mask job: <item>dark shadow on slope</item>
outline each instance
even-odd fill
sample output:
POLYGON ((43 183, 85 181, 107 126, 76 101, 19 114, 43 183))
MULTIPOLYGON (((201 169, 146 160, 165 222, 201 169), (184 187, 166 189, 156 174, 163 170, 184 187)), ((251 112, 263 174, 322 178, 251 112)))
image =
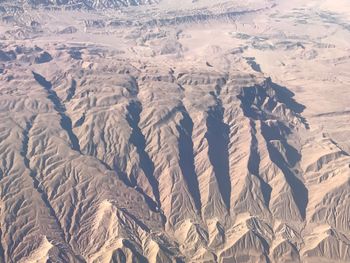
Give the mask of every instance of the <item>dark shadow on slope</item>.
POLYGON ((277 105, 277 101, 284 104, 286 108, 287 108, 293 112, 305 126, 307 128, 309 128, 307 121, 301 114, 304 110, 305 106, 295 101, 294 98, 295 94, 286 88, 275 83, 269 78, 264 82, 263 86, 257 86, 247 87, 243 88, 241 94, 237 97, 243 102, 242 107, 245 115, 257 119, 264 120, 268 118, 271 114, 271 112, 263 111, 262 107, 265 102, 265 99, 269 99, 267 105, 267 110, 272 111, 275 106, 277 105), (257 107, 252 108, 251 105, 255 105, 257 107))
POLYGON ((0 62, 6 62, 8 61, 15 60, 17 57, 16 53, 13 51, 8 51, 6 52, 2 50, 0 50, 0 62))
POLYGON ((148 263, 148 261, 143 255, 139 253, 131 242, 125 239, 124 241, 123 239, 123 245, 132 252, 132 257, 131 261, 126 261, 128 260, 125 254, 121 248, 119 248, 115 251, 113 252, 111 260, 112 263, 126 263, 130 262, 141 263, 148 263))
POLYGON ((185 259, 180 257, 176 257, 175 259, 175 263, 185 263, 185 259))
POLYGON ((289 145, 286 139, 288 135, 292 133, 291 129, 281 122, 277 122, 275 126, 269 126, 265 124, 261 124, 261 130, 263 134, 266 141, 280 141, 280 142, 285 150, 286 160, 285 160, 290 167, 296 166, 295 165, 301 160, 301 156, 299 152, 293 146, 289 145))
POLYGON ((66 115, 62 113, 61 114, 61 121, 60 123, 62 128, 67 132, 71 142, 72 149, 76 151, 80 152, 80 146, 78 138, 76 136, 73 131, 71 119, 66 115))
MULTIPOLYGON (((49 258, 46 262, 46 263, 53 262, 51 263, 63 262, 67 262, 82 263, 86 263, 86 261, 83 256, 79 255, 68 255, 68 256, 62 252, 64 250, 60 247, 61 248, 54 252, 57 253, 52 256, 53 260, 52 262, 49 258)), ((50 242, 52 242, 51 240, 50 242)), ((49 256, 51 256, 50 254, 49 256)))
POLYGON ((225 204, 228 210, 230 209, 231 185, 229 173, 229 156, 228 152, 229 138, 229 126, 224 123, 224 109, 221 100, 216 97, 218 96, 211 92, 211 95, 216 99, 216 106, 210 107, 207 113, 207 119, 206 121, 207 131, 205 136, 208 142, 208 149, 209 159, 213 167, 220 193, 225 204))
MULTIPOLYGON (((271 113, 277 102, 283 103, 293 114, 299 118, 307 129, 308 125, 306 121, 300 114, 306 107, 298 103, 292 98, 295 95, 287 89, 272 82, 271 79, 267 79, 263 85, 243 88, 241 93, 238 97, 241 101, 241 105, 244 115, 255 120, 261 121, 261 133, 264 138, 265 139, 271 161, 282 171, 285 176, 287 183, 291 186, 293 198, 297 206, 302 218, 305 218, 307 202, 308 202, 308 190, 299 178, 292 172, 290 168, 298 163, 300 159, 300 155, 297 150, 287 143, 287 136, 292 133, 292 128, 288 127, 271 113), (271 142, 272 140, 279 141, 286 150, 286 161, 280 152, 271 142), (271 119, 275 121, 277 125, 269 127, 264 121, 271 119), (263 109, 263 105, 267 99, 270 112, 266 112, 266 109, 263 109)), ((250 169, 257 169, 254 166, 250 169)))
POLYGON ((0 228, 0 262, 6 262, 5 259, 5 255, 2 242, 4 240, 2 231, 0 228))
POLYGON ((132 252, 133 256, 132 262, 144 263, 148 263, 148 261, 142 254, 138 252, 134 245, 128 240, 125 239, 122 241, 124 246, 130 250, 132 252))
MULTIPOLYGON (((262 134, 266 141, 269 154, 271 161, 282 171, 285 176, 287 182, 291 187, 293 197, 302 218, 305 219, 306 213, 306 209, 308 202, 308 190, 300 179, 291 171, 281 153, 272 145, 270 141, 268 141, 266 137, 266 133, 267 129, 263 127, 262 130, 262 134)), ((265 125, 266 124, 262 123, 262 127, 265 125)))
POLYGON ((53 59, 51 55, 47 52, 43 52, 40 54, 36 57, 35 56, 34 63, 39 64, 43 64, 49 62, 53 59))
POLYGON ((77 83, 73 78, 71 84, 71 85, 67 92, 67 96, 66 101, 70 101, 73 97, 74 96, 76 91, 77 83))
POLYGON ((127 259, 123 251, 121 251, 123 250, 119 248, 113 252, 111 260, 112 263, 127 263, 127 259))
POLYGON ((120 163, 115 156, 113 163, 113 172, 114 170, 117 174, 119 179, 124 182, 124 184, 128 186, 129 187, 135 187, 135 184, 132 184, 132 183, 129 179, 127 174, 124 172, 125 168, 126 167, 121 167, 120 163))
POLYGON ((128 210, 124 208, 120 208, 120 209, 124 214, 128 216, 139 226, 145 231, 149 233, 150 231, 150 230, 141 220, 137 218, 132 214, 127 211, 128 210))
POLYGON ((78 119, 74 125, 74 127, 78 127, 82 126, 83 122, 84 123, 86 117, 84 112, 83 115, 78 119))
POLYGON ((173 108, 161 117, 159 121, 158 121, 153 125, 158 126, 168 123, 173 117, 174 117, 176 113, 183 110, 183 106, 181 105, 179 105, 173 108))
POLYGON ((71 144, 72 149, 76 151, 80 152, 80 146, 79 141, 75 134, 74 134, 72 126, 72 122, 71 120, 65 113, 66 110, 64 105, 62 104, 60 99, 52 88, 52 84, 39 74, 34 72, 32 72, 35 80, 46 90, 48 94, 48 98, 54 105, 55 110, 57 111, 60 116, 61 119, 60 124, 62 128, 66 131, 69 137, 71 144))
MULTIPOLYGON (((152 188, 152 191, 156 202, 157 203, 153 205, 160 207, 160 201, 159 184, 157 180, 154 176, 154 165, 147 152, 146 151, 146 140, 139 126, 140 119, 140 115, 142 111, 142 105, 138 102, 132 101, 127 107, 128 113, 126 117, 129 125, 132 129, 132 133, 130 137, 130 142, 135 146, 140 159, 140 166, 147 178, 152 188)), ((132 185, 135 186, 137 182, 133 181, 135 182, 131 182, 132 185)))
MULTIPOLYGON (((264 91, 264 90, 254 86, 250 87, 247 87, 242 89, 241 94, 237 96, 240 100, 244 115, 248 117, 252 118, 256 120, 261 119, 265 120, 267 118, 266 114, 259 108, 262 106, 263 102, 267 95, 264 91), (256 105, 256 107, 252 107, 252 105, 256 105)), ((270 106, 273 107, 275 106, 270 106)))
MULTIPOLYGON (((339 145, 335 140, 331 139, 330 138, 330 142, 336 146, 340 151, 341 154, 346 156, 350 156, 350 154, 343 149, 342 146, 339 145)), ((0 170, 0 179, 1 177, 1 168, 0 170)), ((349 166, 350 168, 350 163, 349 166)))
MULTIPOLYGON (((27 121, 26 127, 23 132, 22 149, 20 153, 24 160, 25 167, 29 170, 29 174, 32 179, 33 185, 35 190, 37 191, 46 207, 49 211, 50 216, 54 219, 60 233, 60 238, 68 244, 64 233, 63 228, 57 216, 55 211, 50 202, 46 192, 45 192, 43 184, 38 180, 36 170, 30 167, 30 161, 28 156, 28 152, 29 134, 33 124, 35 117, 33 117, 28 123, 27 121)), ((67 247, 60 250, 60 252, 67 250, 68 254, 64 253, 62 254, 62 258, 70 258, 69 255, 73 250, 67 247)))
POLYGON ((295 94, 291 91, 285 87, 279 85, 273 82, 272 82, 271 78, 267 78, 267 82, 275 92, 278 101, 283 103, 298 116, 301 121, 305 126, 308 130, 309 129, 309 125, 306 119, 300 115, 305 109, 306 107, 303 105, 297 102, 294 98, 295 94))
POLYGON ((114 161, 113 169, 103 162, 101 161, 109 170, 111 170, 115 171, 118 177, 126 186, 134 188, 135 190, 143 196, 144 200, 147 204, 151 211, 156 212, 161 212, 161 214, 163 222, 166 220, 164 216, 160 210, 160 207, 157 202, 156 202, 149 196, 143 191, 143 189, 138 186, 134 178, 134 181, 133 178, 130 180, 127 175, 121 167, 115 162, 114 161))
POLYGON ((73 48, 75 47, 71 48, 68 52, 68 53, 71 57, 72 58, 77 60, 81 60, 82 58, 82 54, 80 50, 78 49, 80 48, 73 48))
POLYGON ((304 111, 306 107, 303 105, 295 101, 295 99, 293 98, 295 95, 294 93, 285 87, 279 85, 273 82, 272 81, 270 77, 269 79, 268 77, 267 82, 275 92, 278 101, 284 103, 290 109, 294 112, 299 114, 303 112, 304 111))
POLYGON ((195 171, 194 158, 193 143, 192 138, 193 126, 193 122, 185 108, 184 108, 182 112, 183 118, 180 122, 180 125, 176 126, 179 133, 178 145, 179 151, 179 163, 181 171, 185 180, 187 184, 188 189, 194 201, 196 208, 200 214, 201 208, 201 203, 199 187, 198 179, 197 175, 195 171))
POLYGON ((256 234, 256 235, 259 239, 262 244, 263 248, 264 248, 263 253, 265 257, 266 263, 271 263, 269 256, 270 246, 266 239, 261 236, 260 234, 256 234))
POLYGON ((268 209, 269 207, 272 189, 271 186, 262 179, 259 172, 260 162, 260 156, 258 152, 258 142, 256 136, 256 131, 255 124, 251 119, 251 122, 250 120, 252 132, 251 130, 252 139, 250 149, 250 154, 248 162, 248 169, 251 174, 257 177, 261 185, 262 194, 263 194, 265 204, 268 209))
POLYGON ((253 70, 257 72, 261 72, 260 73, 262 72, 261 67, 257 62, 256 62, 254 57, 247 57, 245 58, 246 60, 248 65, 250 65, 253 70))

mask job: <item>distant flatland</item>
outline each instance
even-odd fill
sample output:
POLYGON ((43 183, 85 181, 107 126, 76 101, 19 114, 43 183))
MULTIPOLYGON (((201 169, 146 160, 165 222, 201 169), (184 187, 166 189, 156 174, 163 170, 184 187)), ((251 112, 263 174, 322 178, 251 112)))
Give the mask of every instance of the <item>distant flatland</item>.
POLYGON ((0 262, 202 262, 276 262, 305 262, 309 263, 350 262, 350 105, 349 45, 350 37, 350 4, 344 0, 277 1, 141 0, 38 0, 0 1, 0 262))

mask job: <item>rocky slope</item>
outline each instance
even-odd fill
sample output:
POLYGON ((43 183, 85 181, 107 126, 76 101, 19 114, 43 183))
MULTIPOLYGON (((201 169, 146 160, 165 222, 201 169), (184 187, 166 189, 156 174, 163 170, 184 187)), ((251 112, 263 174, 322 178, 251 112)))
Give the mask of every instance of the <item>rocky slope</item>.
POLYGON ((81 8, 94 9, 99 9, 118 8, 132 6, 137 6, 147 4, 156 3, 152 0, 20 0, 14 3, 14 1, 2 0, 0 3, 14 6, 21 7, 26 5, 33 8, 44 7, 52 8, 57 7, 69 8, 77 9, 81 8))
MULTIPOLYGON (((90 20, 103 21, 103 26, 86 27, 86 13, 53 13, 49 20, 32 11, 37 24, 28 25, 28 14, 15 15, 13 20, 3 20, 1 27, 3 38, 0 53, 0 234, 0 262, 350 262, 350 256, 350 170, 349 141, 336 134, 335 128, 317 126, 320 118, 329 118, 329 113, 308 114, 308 107, 317 110, 317 106, 304 103, 291 88, 278 82, 273 74, 268 74, 272 60, 259 60, 260 52, 285 52, 285 63, 289 66, 300 56, 300 61, 311 60, 310 39, 299 42, 276 42, 279 35, 271 35, 265 39, 250 28, 233 33, 224 28, 222 36, 218 24, 239 27, 239 21, 249 20, 252 12, 261 19, 266 16, 261 6, 251 3, 247 12, 228 20, 217 15, 222 6, 211 9, 212 17, 203 19, 208 25, 197 25, 197 21, 178 22, 180 11, 171 14, 177 23, 150 25, 139 24, 111 26, 107 21, 114 19, 103 14, 91 13, 90 20), (213 31, 222 41, 210 37, 213 31), (256 57, 249 56, 256 51, 256 57)), ((345 110, 337 120, 348 125, 345 110)), ((327 56, 322 45, 314 52, 327 56)), ((306 75, 293 68, 295 76, 306 75)), ((142 12, 127 9, 120 19, 129 12, 142 12)), ((198 14, 199 10, 189 10, 190 14, 198 14)), ((137 18, 148 20, 148 14, 137 18)))

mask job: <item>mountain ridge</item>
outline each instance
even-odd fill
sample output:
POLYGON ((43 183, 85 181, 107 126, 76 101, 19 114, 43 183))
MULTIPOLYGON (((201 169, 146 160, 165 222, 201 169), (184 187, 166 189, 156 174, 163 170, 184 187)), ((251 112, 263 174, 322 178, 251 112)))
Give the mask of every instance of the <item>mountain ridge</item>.
POLYGON ((122 8, 68 10, 57 6, 68 2, 53 2, 54 8, 32 7, 15 3, 15 8, 2 1, 0 7, 10 7, 0 17, 0 262, 80 262, 94 263, 135 262, 166 263, 189 262, 204 263, 213 262, 280 263, 301 262, 350 262, 349 198, 350 194, 350 154, 348 101, 350 84, 347 40, 350 36, 344 25, 346 16, 330 12, 331 0, 302 2, 275 1, 181 1, 181 6, 163 0, 159 4, 122 8))

